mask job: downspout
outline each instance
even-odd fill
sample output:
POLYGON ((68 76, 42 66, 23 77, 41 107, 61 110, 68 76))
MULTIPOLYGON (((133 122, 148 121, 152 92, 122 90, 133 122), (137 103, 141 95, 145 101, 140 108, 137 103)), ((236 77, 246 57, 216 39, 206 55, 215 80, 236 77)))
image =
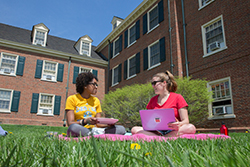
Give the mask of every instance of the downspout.
POLYGON ((186 75, 188 79, 189 77, 189 71, 188 66, 187 51, 186 36, 186 28, 185 17, 184 8, 184 4, 183 0, 181 0, 182 6, 182 12, 183 22, 183 26, 184 40, 184 47, 185 59, 186 71, 186 75))
POLYGON ((110 69, 109 70, 110 66, 110 40, 108 40, 109 45, 108 48, 108 76, 107 89, 107 94, 109 92, 109 88, 110 76, 110 71, 109 73, 110 69))
POLYGON ((172 56, 172 46, 171 31, 172 29, 171 24, 170 9, 170 0, 168 0, 168 13, 169 27, 169 36, 170 50, 170 71, 173 75, 173 68, 174 66, 172 56))
MULTIPOLYGON (((69 57, 68 68, 67 82, 66 93, 66 95, 65 100, 66 98, 65 103, 66 106, 66 102, 68 96, 69 82, 70 67, 71 63, 71 57, 69 57)), ((65 112, 63 121, 63 125, 65 128, 66 124, 66 110, 65 112)))

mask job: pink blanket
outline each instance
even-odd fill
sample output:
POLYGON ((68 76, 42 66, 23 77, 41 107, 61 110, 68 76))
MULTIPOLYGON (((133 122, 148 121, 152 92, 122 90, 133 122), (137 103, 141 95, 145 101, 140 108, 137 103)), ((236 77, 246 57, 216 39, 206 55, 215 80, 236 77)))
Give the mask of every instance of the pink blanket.
MULTIPOLYGON (((171 137, 153 136, 147 136, 143 134, 137 134, 130 136, 131 135, 126 135, 108 134, 103 134, 99 135, 94 135, 95 138, 99 138, 101 139, 115 141, 117 140, 124 141, 128 140, 135 141, 139 140, 144 141, 148 141, 148 142, 156 140, 157 141, 161 141, 174 140, 180 138, 193 139, 198 140, 217 139, 230 139, 230 137, 225 135, 207 134, 185 134, 181 136, 177 137, 171 137)), ((72 139, 76 141, 82 140, 81 141, 90 139, 90 136, 78 138, 76 136, 75 138, 65 137, 62 135, 58 135, 59 139, 70 140, 72 139)))

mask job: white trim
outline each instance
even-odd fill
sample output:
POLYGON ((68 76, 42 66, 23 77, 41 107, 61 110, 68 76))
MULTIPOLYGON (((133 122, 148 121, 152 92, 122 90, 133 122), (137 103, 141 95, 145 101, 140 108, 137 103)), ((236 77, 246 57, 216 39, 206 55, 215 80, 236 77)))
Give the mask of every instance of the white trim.
POLYGON ((133 45, 138 41, 136 39, 134 42, 127 46, 127 48, 131 47, 133 45))
POLYGON ((137 74, 135 74, 131 76, 126 79, 127 80, 131 79, 137 76, 137 74))
POLYGON ((150 9, 147 13, 147 34, 154 30, 155 28, 159 26, 159 21, 158 24, 154 26, 154 27, 150 29, 150 17, 149 13, 157 7, 157 16, 159 20, 158 6, 158 3, 150 9))
POLYGON ((216 0, 212 0, 207 3, 206 4, 202 6, 202 4, 201 0, 198 0, 199 6, 198 10, 200 10, 204 8, 210 4, 216 0))
POLYGON ((40 46, 46 47, 47 39, 47 37, 48 31, 44 30, 40 28, 35 28, 35 30, 32 43, 34 45, 39 45, 37 44, 39 43, 35 42, 37 33, 37 31, 45 33, 44 34, 44 43, 40 46))
POLYGON ((0 113, 11 113, 11 108, 12 104, 13 94, 14 90, 10 89, 0 88, 0 90, 5 91, 10 91, 11 92, 10 97, 9 109, 5 110, 4 109, 0 109, 0 113))
POLYGON ((98 65, 105 67, 107 67, 108 63, 107 61, 99 59, 94 59, 90 57, 87 57, 69 53, 64 52, 46 48, 37 46, 35 45, 24 44, 7 40, 1 39, 0 40, 0 46, 2 46, 15 49, 31 52, 33 52, 49 56, 60 58, 69 59, 71 56, 71 60, 73 60, 83 62, 88 62, 89 64, 98 65))
POLYGON ((2 64, 2 60, 3 54, 6 55, 15 56, 16 58, 15 66, 14 73, 14 74, 9 73, 8 75, 8 73, 4 73, 3 71, 3 74, 0 70, 0 75, 14 76, 15 78, 16 75, 17 67, 19 60, 19 55, 5 52, 1 52, 0 57, 0 66, 2 64))
POLYGON ((154 30, 158 27, 159 27, 160 24, 158 23, 155 27, 148 31, 147 34, 148 34, 154 30))
POLYGON ((39 94, 39 100, 38 104, 37 115, 46 116, 54 116, 54 110, 55 96, 54 94, 40 93, 39 94), (52 104, 51 108, 52 114, 45 114, 39 113, 39 109, 44 107, 39 106, 41 105, 41 97, 42 95, 47 96, 52 96, 52 104))
POLYGON ((89 70, 91 73, 93 70, 93 69, 85 67, 79 67, 79 72, 77 73, 81 73, 82 70, 80 69, 89 70))
POLYGON ((220 51, 225 50, 227 48, 226 41, 225 32, 223 19, 223 15, 221 15, 212 20, 206 23, 201 26, 202 37, 203 49, 203 57, 209 56, 210 55, 214 53, 216 53, 220 51), (217 21, 221 21, 222 29, 223 37, 224 47, 220 49, 207 53, 206 39, 206 35, 205 32, 206 34, 205 28, 212 24, 216 22, 219 22, 217 21))
MULTIPOLYGON (((221 119, 234 118, 236 117, 234 113, 234 107, 232 93, 231 79, 230 77, 226 77, 224 78, 223 78, 209 82, 207 84, 208 89, 211 93, 212 90, 211 85, 222 82, 228 81, 229 83, 230 98, 228 98, 228 100, 230 99, 231 101, 232 114, 218 115, 213 115, 213 110, 212 103, 211 101, 208 105, 209 116, 208 119, 221 119)), ((210 98, 213 99, 212 95, 210 98)))
POLYGON ((207 57, 222 51, 226 50, 228 47, 223 47, 225 48, 221 48, 209 53, 205 55, 203 55, 203 58, 207 57))

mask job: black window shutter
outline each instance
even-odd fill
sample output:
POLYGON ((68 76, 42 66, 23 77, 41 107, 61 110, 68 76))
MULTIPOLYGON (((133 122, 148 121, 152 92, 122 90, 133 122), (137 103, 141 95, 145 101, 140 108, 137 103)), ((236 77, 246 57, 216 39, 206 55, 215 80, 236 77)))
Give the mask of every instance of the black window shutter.
POLYGON ((13 91, 13 94, 11 107, 11 111, 16 112, 18 112, 20 97, 20 93, 22 92, 18 91, 13 91))
POLYGON ((123 51, 122 50, 122 45, 123 35, 120 35, 119 40, 119 52, 123 51))
POLYGON ((143 51, 143 62, 144 66, 143 69, 146 70, 148 69, 148 48, 145 48, 143 51))
POLYGON ((119 64, 118 69, 118 82, 121 82, 122 68, 122 64, 119 64))
POLYGON ((19 56, 17 68, 16 75, 18 75, 23 76, 23 72, 25 63, 25 57, 19 56))
POLYGON ((113 79, 112 72, 112 68, 109 72, 109 82, 108 80, 109 83, 108 84, 110 88, 112 85, 112 77, 113 79))
POLYGON ((139 51, 136 55, 136 74, 140 73, 140 53, 139 51))
POLYGON ((140 21, 139 19, 136 23, 136 39, 137 41, 140 37, 140 21))
POLYGON ((128 30, 126 30, 124 34, 124 49, 127 48, 128 44, 128 30))
POLYGON ((147 12, 143 17, 143 34, 147 33, 148 28, 147 25, 147 12))
POLYGON ((98 74, 98 70, 92 70, 92 72, 97 78, 98 74))
POLYGON ((62 82, 63 82, 63 78, 64 68, 64 64, 58 64, 58 68, 57 77, 57 81, 62 82))
POLYGON ((75 66, 74 67, 73 80, 73 84, 77 83, 76 82, 76 79, 79 73, 79 67, 75 66))
POLYGON ((43 60, 39 60, 38 58, 37 62, 35 74, 35 78, 41 78, 42 71, 43 65, 43 60))
POLYGON ((163 21, 164 19, 164 11, 163 0, 161 0, 158 4, 158 15, 159 13, 158 19, 159 23, 163 21))
POLYGON ((112 59, 113 55, 113 43, 114 42, 110 43, 110 52, 109 59, 112 59))
POLYGON ((160 62, 162 62, 166 60, 165 49, 165 37, 164 37, 162 38, 161 38, 159 42, 160 44, 160 62))
POLYGON ((32 99, 31 112, 29 113, 37 113, 38 108, 39 94, 37 93, 33 93, 32 95, 32 99))
POLYGON ((127 68, 128 60, 125 60, 124 63, 124 80, 128 79, 127 78, 127 72, 128 66, 127 68))
POLYGON ((61 96, 55 96, 54 109, 54 115, 60 115, 60 110, 61 100, 61 96))

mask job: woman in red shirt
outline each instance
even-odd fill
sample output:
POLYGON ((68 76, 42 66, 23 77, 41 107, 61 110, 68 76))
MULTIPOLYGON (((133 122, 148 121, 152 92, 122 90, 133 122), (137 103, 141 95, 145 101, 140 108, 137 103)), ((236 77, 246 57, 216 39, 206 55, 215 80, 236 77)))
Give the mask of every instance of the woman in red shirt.
POLYGON ((159 136, 178 136, 184 134, 193 134, 197 131, 196 130, 195 126, 189 123, 188 113, 187 109, 188 105, 182 95, 174 93, 177 89, 177 84, 172 74, 168 71, 164 72, 166 73, 158 73, 154 75, 151 81, 151 83, 155 91, 156 96, 152 97, 148 104, 146 108, 149 109, 156 109, 173 108, 175 113, 176 121, 176 122, 168 124, 169 128, 173 129, 171 130, 155 131, 146 131, 141 127, 136 126, 131 129, 131 133, 134 134, 138 134, 140 133, 152 136, 158 135, 159 136))

